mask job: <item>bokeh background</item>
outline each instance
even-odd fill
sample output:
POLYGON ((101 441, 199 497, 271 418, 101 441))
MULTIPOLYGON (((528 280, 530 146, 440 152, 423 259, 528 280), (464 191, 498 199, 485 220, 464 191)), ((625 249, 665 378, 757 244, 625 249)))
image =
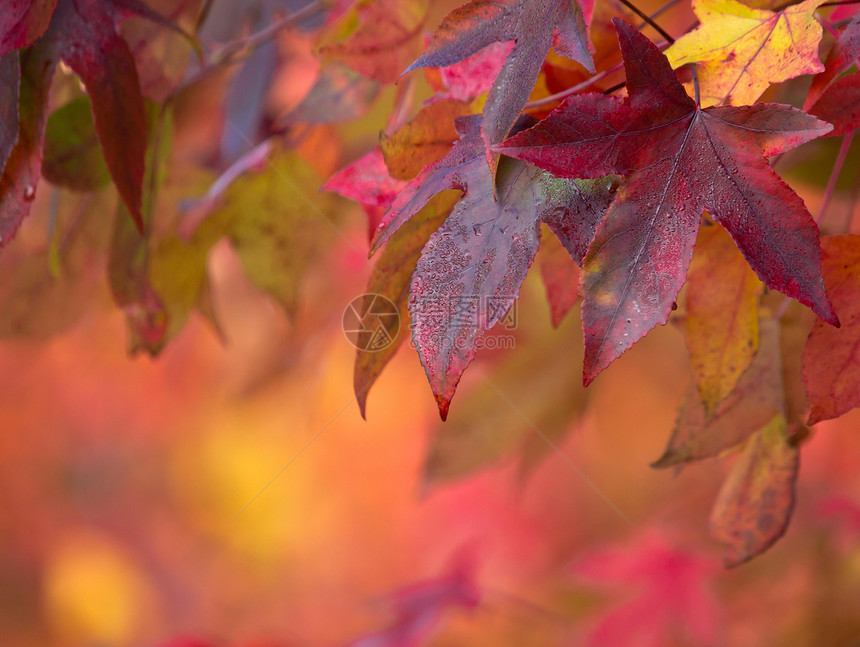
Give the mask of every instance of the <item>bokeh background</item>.
MULTIPOLYGON (((43 256, 57 212, 86 209, 88 226, 74 282, 58 286, 57 277, 4 288, 0 350, 0 641, 4 647, 68 646, 361 647, 576 645, 675 646, 860 645, 860 413, 820 424, 803 448, 797 508, 786 536, 764 555, 735 570, 722 570, 719 545, 707 537, 708 513, 729 463, 709 460, 674 473, 649 468, 665 446, 690 377, 682 334, 674 326, 660 327, 619 360, 585 392, 579 383, 582 350, 576 309, 554 330, 537 270, 532 271, 518 305, 515 349, 483 351, 465 377, 443 426, 415 351, 405 344, 370 394, 367 421, 362 420, 351 388, 355 351, 341 331, 341 315, 351 299, 363 293, 369 276, 366 215, 356 204, 301 185, 297 197, 324 206, 336 228, 302 273, 297 313, 291 318, 249 282, 231 245, 219 242, 208 257, 212 305, 218 324, 197 313, 156 358, 130 354, 125 315, 112 304, 104 270, 103 240, 116 206, 112 189, 83 198, 45 184, 21 236, 0 258, 3 277, 21 277, 21 259, 43 256)), ((225 167, 245 151, 225 126, 224 100, 238 72, 230 67, 183 96, 177 108, 169 170, 157 209, 179 220, 182 200, 198 198, 225 167)), ((273 40, 278 56, 263 68, 266 90, 255 105, 235 114, 254 143, 304 99, 318 74, 311 32, 288 31, 273 40)), ((395 102, 396 89, 387 86, 355 120, 303 126, 298 150, 322 179, 371 149, 395 102)), ((780 168, 815 213, 839 143, 828 141, 804 148, 780 168)), ((225 43, 253 27, 255 3, 216 2, 201 37, 225 43)), ((853 228, 860 149, 855 144, 824 225, 853 228)), ((662 19, 670 31, 689 27, 689 8, 679 7, 662 19)), ((430 26, 457 2, 431 3, 430 26)), ((416 96, 430 92, 422 78, 416 96)))

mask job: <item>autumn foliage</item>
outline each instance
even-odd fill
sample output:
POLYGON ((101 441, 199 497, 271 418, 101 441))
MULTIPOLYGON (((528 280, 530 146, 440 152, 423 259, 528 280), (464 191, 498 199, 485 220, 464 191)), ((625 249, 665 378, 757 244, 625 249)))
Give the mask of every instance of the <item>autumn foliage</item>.
MULTIPOLYGON (((860 17, 851 1, 697 0, 640 6, 629 0, 474 0, 433 4, 420 0, 261 1, 246 11, 200 0, 13 0, 0 11, 0 242, 5 265, 0 336, 48 339, 74 328, 106 280, 111 300, 126 319, 129 352, 158 356, 198 316, 225 340, 212 291, 212 255, 226 243, 247 281, 276 304, 298 339, 284 355, 299 357, 344 309, 323 277, 359 271, 352 256, 369 256, 372 264, 364 293, 385 297, 399 326, 385 344, 357 350, 352 379, 361 417, 374 418, 369 393, 397 353, 417 353, 442 420, 424 459, 424 487, 460 479, 518 452, 523 482, 588 412, 590 385, 659 324, 676 329, 686 342, 691 377, 665 450, 651 467, 676 470, 707 458, 727 460, 725 480, 713 499, 708 531, 723 547, 723 565, 735 568, 762 553, 786 533, 795 505, 799 465, 817 425, 860 407, 860 236, 852 219, 826 218, 832 201, 858 198, 858 179, 844 179, 858 164, 853 138, 860 124, 860 17), (555 332, 525 333, 514 322, 531 274, 540 276, 555 332), (475 368, 510 409, 467 396, 456 419, 460 381, 482 355, 499 364, 490 377, 475 368), (524 414, 505 394, 523 372, 534 390, 524 414), (489 344, 509 327, 518 347, 501 351, 489 344), (581 343, 558 337, 580 317, 581 343), (212 14, 221 20, 221 39, 206 29, 212 14), (506 437, 512 417, 523 429, 506 437)), ((660 532, 643 535, 636 557, 601 549, 579 561, 577 578, 635 584, 665 603, 656 621, 642 598, 632 598, 593 626, 589 644, 622 644, 618 627, 653 621, 661 626, 640 643, 657 645, 673 634, 684 644, 718 644, 719 628, 703 581, 716 576, 711 564, 692 551, 671 549, 660 532), (697 616, 688 630, 672 633, 679 615, 697 616)), ((466 548, 437 575, 391 594, 392 624, 352 643, 353 647, 412 646, 427 639, 451 609, 475 609, 484 602, 472 553, 466 548)), ((363 299, 358 320, 369 326, 372 299, 363 299)))

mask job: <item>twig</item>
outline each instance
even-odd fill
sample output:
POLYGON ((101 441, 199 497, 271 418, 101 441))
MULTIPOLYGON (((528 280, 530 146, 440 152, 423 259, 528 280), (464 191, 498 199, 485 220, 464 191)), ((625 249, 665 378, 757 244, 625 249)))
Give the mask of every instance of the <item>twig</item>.
MULTIPOLYGON (((555 102, 586 89, 602 79, 622 69, 624 62, 620 62, 605 70, 576 85, 554 94, 527 103, 524 109, 527 110, 544 106, 555 102)), ((661 50, 668 48, 669 42, 665 40, 655 44, 661 50)), ((620 84, 603 92, 610 93, 624 86, 624 82, 620 84)))
POLYGON ((620 0, 622 4, 638 15, 643 20, 662 36, 670 43, 674 43, 674 38, 667 32, 650 16, 644 13, 629 0, 620 0))
POLYGON ((691 70, 694 87, 695 104, 698 108, 700 105, 700 88, 699 81, 697 73, 697 67, 696 63, 691 63, 691 70))
POLYGON ((205 0, 199 12, 197 19, 195 23, 194 32, 196 36, 199 32, 206 20, 214 3, 214 0, 205 0))
POLYGON ((816 220, 818 223, 822 223, 830 204, 837 181, 842 169, 853 139, 854 130, 844 136, 836 161, 830 175, 818 216, 816 220))
POLYGON ((169 95, 168 100, 204 79, 220 67, 234 63, 238 54, 247 50, 253 50, 262 43, 266 42, 283 30, 309 17, 324 8, 323 2, 319 0, 314 0, 307 5, 294 13, 284 17, 265 28, 246 37, 227 43, 212 53, 207 64, 192 74, 186 79, 169 95))

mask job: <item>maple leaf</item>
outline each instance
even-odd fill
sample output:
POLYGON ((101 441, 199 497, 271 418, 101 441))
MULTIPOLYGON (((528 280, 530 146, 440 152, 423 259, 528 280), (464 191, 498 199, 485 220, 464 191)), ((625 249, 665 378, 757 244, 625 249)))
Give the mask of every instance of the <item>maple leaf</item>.
MULTIPOLYGON (((141 198, 147 127, 144 106, 133 57, 126 43, 117 31, 118 22, 138 14, 175 30, 179 27, 137 0, 61 0, 57 3, 30 3, 26 19, 40 25, 46 20, 51 20, 40 43, 41 67, 28 75, 26 84, 38 83, 38 87, 25 87, 22 79, 21 102, 32 114, 22 116, 19 138, 19 154, 0 187, 0 238, 6 240, 12 236, 29 210, 41 170, 41 147, 44 130, 44 106, 54 67, 58 59, 66 63, 82 80, 91 99, 95 126, 108 168, 120 194, 139 228, 143 227, 141 198)), ((18 39, 16 45, 27 41, 18 39)))
MULTIPOLYGON (((425 246, 413 276, 409 305, 413 324, 413 338, 437 401, 442 419, 446 417, 450 401, 463 372, 475 356, 480 336, 504 317, 513 304, 538 247, 541 220, 563 221, 571 237, 587 239, 600 215, 599 211, 585 206, 596 199, 574 182, 557 178, 520 162, 508 159, 499 165, 499 177, 496 185, 486 159, 478 117, 461 117, 456 122, 461 139, 444 159, 427 167, 402 190, 382 221, 371 246, 371 254, 435 194, 445 189, 457 188, 466 192, 450 216, 425 246)), ((597 199, 598 205, 607 203, 605 196, 597 199)))
POLYGON ((12 50, 26 48, 33 44, 47 29, 58 0, 17 0, 5 4, 2 15, 0 15, 0 57, 12 50))
POLYGON ((420 49, 420 36, 426 13, 426 0, 357 0, 350 8, 327 27, 321 37, 320 53, 326 57, 340 62, 368 77, 382 83, 393 83, 398 79, 404 67, 420 49))
POLYGON ((824 279, 836 309, 845 324, 843 328, 837 330, 815 324, 803 352, 803 378, 811 408, 809 424, 837 417, 860 404, 860 307, 857 296, 860 291, 860 236, 845 235, 825 238, 822 243, 824 251, 823 269, 824 279))
POLYGON ((728 568, 738 566, 772 546, 784 533, 788 525, 794 505, 794 489, 799 463, 799 450, 788 437, 785 417, 779 415, 749 439, 741 455, 733 466, 715 502, 710 519, 711 536, 727 545, 724 555, 724 565, 728 568))
POLYGON ((726 228, 755 272, 766 285, 801 301, 830 323, 839 325, 821 280, 818 229, 802 201, 774 172, 764 158, 796 147, 829 131, 832 127, 794 108, 778 104, 702 108, 689 98, 663 55, 646 37, 624 22, 615 20, 627 76, 628 98, 624 101, 602 95, 577 95, 569 98, 543 121, 494 148, 497 152, 523 159, 563 177, 593 178, 611 173, 628 174, 590 244, 583 266, 583 326, 586 348, 583 379, 586 384, 657 324, 665 324, 684 281, 704 209, 726 228))
POLYGON ((693 9, 702 24, 697 29, 682 36, 665 51, 673 68, 695 62, 702 64, 697 67, 703 102, 708 105, 726 102, 732 105, 745 105, 756 101, 770 84, 784 81, 801 75, 818 73, 824 69, 818 56, 818 48, 822 35, 822 28, 812 15, 824 0, 808 0, 776 12, 748 7, 735 0, 693 0, 693 9))
POLYGON ((466 59, 485 47, 497 42, 516 41, 490 91, 484 107, 482 132, 487 144, 494 144, 504 139, 515 122, 527 101, 547 54, 551 47, 558 53, 577 61, 593 73, 594 67, 588 43, 586 21, 578 0, 473 0, 447 15, 423 54, 405 72, 421 67, 447 67, 466 59))
POLYGON ((325 196, 318 196, 312 204, 306 196, 312 186, 314 191, 319 185, 315 172, 295 154, 273 147, 263 171, 243 175, 227 186, 214 209, 194 232, 194 242, 202 245, 206 241, 211 245, 224 236, 230 240, 248 277, 258 288, 274 297, 288 315, 294 314, 298 304, 300 280, 309 262, 318 254, 321 241, 328 232, 325 196))
POLYGON ((821 97, 824 92, 846 71, 853 65, 860 54, 860 15, 857 15, 840 33, 836 40, 825 61, 823 71, 814 77, 803 108, 808 111, 821 97))
POLYGON ((372 353, 362 349, 357 350, 353 379, 356 398, 362 417, 366 419, 366 403, 369 390, 405 340, 409 313, 407 306, 411 278, 423 248, 433 231, 437 229, 447 217, 451 208, 450 199, 446 200, 444 196, 439 196, 427 204, 420 212, 397 231, 381 254, 370 277, 365 294, 384 296, 397 306, 401 324, 401 332, 385 347, 372 353))
POLYGON ((742 442, 777 416, 785 414, 785 398, 780 358, 780 337, 777 324, 771 319, 762 322, 760 345, 748 369, 742 375, 734 389, 712 411, 707 411, 696 387, 691 388, 682 406, 679 418, 663 456, 652 464, 655 469, 667 468, 687 462, 712 457, 742 442))
POLYGON ((724 229, 716 225, 701 229, 687 279, 686 305, 687 309, 684 331, 693 371, 701 398, 708 416, 712 414, 717 405, 730 393, 752 360, 759 343, 758 299, 763 289, 762 284, 751 270, 724 229))
POLYGON ((840 78, 827 88, 819 99, 810 109, 810 113, 833 124, 834 128, 828 136, 838 136, 845 135, 860 127, 860 72, 856 72, 850 75, 840 78))
POLYGON ((419 111, 411 121, 390 134, 380 132, 380 145, 386 164, 392 177, 402 180, 411 180, 426 166, 444 157, 458 138, 454 123, 455 118, 475 112, 469 103, 453 100, 444 100, 433 103, 419 111))

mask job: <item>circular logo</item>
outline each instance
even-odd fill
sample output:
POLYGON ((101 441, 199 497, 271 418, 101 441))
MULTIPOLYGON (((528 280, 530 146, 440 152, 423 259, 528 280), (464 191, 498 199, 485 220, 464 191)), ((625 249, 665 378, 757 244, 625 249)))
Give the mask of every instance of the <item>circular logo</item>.
POLYGON ((396 305, 387 298, 381 295, 372 293, 362 295, 352 300, 344 311, 342 325, 344 333, 351 344, 362 351, 375 352, 382 350, 392 344, 396 338, 400 328, 400 316, 396 305))

